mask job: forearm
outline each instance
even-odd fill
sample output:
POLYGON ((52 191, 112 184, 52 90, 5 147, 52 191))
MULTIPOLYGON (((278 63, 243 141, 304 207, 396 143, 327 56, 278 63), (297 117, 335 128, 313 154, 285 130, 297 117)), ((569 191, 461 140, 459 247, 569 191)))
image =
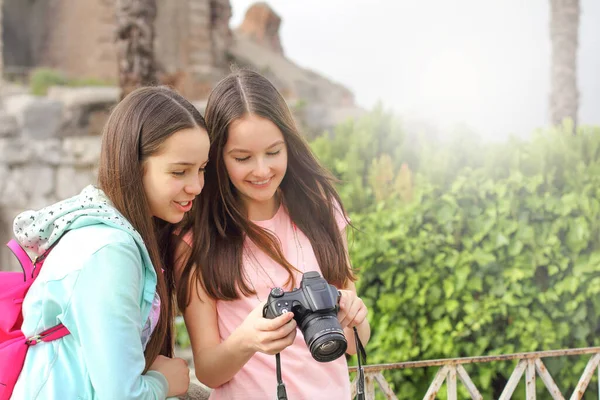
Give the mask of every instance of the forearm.
POLYGON ((252 357, 255 352, 246 346, 244 340, 235 330, 227 339, 216 346, 204 349, 194 358, 195 374, 199 381, 211 388, 215 388, 220 386, 231 380, 252 357))
MULTIPOLYGON (((358 334, 362 344, 365 348, 370 338, 370 327, 369 323, 366 318, 357 328, 358 334)), ((353 355, 357 353, 355 338, 355 336, 353 328, 346 327, 344 329, 344 333, 348 343, 348 346, 346 352, 348 354, 353 355)))

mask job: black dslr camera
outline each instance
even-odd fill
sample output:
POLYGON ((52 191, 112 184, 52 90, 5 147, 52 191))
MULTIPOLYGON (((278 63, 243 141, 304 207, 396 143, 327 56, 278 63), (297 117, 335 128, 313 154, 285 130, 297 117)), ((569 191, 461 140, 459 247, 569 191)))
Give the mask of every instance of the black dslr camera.
POLYGON ((294 317, 304 337, 306 343, 314 359, 320 362, 327 362, 335 360, 344 354, 347 348, 347 342, 337 316, 340 293, 334 286, 329 284, 318 272, 312 271, 303 274, 300 287, 289 292, 285 292, 280 288, 273 288, 263 309, 263 317, 272 319, 286 312, 290 311, 294 313, 294 317))

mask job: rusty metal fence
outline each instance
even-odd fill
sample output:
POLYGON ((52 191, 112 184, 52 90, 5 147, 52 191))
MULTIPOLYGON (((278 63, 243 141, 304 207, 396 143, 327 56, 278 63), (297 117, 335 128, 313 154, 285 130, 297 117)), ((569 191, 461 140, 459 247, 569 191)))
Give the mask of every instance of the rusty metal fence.
MULTIPOLYGON (((434 400, 446 381, 447 400, 457 400, 457 378, 463 384, 470 395, 471 399, 484 399, 463 366, 463 365, 498 361, 519 360, 498 400, 506 400, 510 399, 521 379, 525 375, 526 400, 536 400, 536 380, 538 376, 543 382, 548 391, 550 397, 544 396, 543 399, 550 398, 557 400, 563 400, 567 398, 574 400, 582 399, 595 372, 600 376, 600 347, 585 348, 519 353, 503 355, 431 360, 372 365, 364 366, 366 400, 374 400, 376 387, 384 394, 387 399, 397 400, 396 396, 383 375, 382 371, 399 369, 433 367, 440 367, 430 385, 423 399, 428 400, 434 400), (542 361, 545 358, 570 356, 590 354, 590 358, 572 394, 568 397, 564 396, 542 361)), ((356 378, 352 383, 352 399, 356 397, 356 378)), ((357 367, 349 367, 349 372, 357 372, 357 367)), ((599 380, 599 396, 600 394, 600 378, 599 380)))

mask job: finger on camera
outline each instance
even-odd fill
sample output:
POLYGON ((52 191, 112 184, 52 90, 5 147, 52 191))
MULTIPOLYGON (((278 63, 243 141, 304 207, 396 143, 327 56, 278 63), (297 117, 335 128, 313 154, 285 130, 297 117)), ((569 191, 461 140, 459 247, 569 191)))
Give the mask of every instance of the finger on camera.
POLYGON ((355 301, 350 309, 349 308, 348 315, 352 316, 353 320, 359 314, 364 307, 364 303, 359 299, 356 300, 358 301, 355 301))
POLYGON ((294 313, 290 312, 287 312, 273 319, 264 319, 260 325, 260 329, 264 331, 273 331, 278 329, 293 320, 294 313))
POLYGON ((297 324, 295 320, 291 320, 290 322, 285 324, 281 326, 277 329, 272 331, 269 331, 268 334, 269 340, 273 341, 278 340, 287 336, 291 333, 296 331, 297 324))
POLYGON ((339 292, 341 292, 341 296, 339 302, 340 308, 348 308, 353 302, 355 297, 352 292, 349 292, 345 290, 343 290, 339 292))
POLYGON ((366 318, 367 312, 366 308, 363 308, 357 313, 353 319, 348 322, 347 326, 351 328, 356 327, 357 327, 363 323, 366 318))
POLYGON ((344 310, 340 309, 338 312, 337 316, 338 320, 340 323, 345 319, 348 314, 348 310, 344 310))
POLYGON ((350 310, 343 320, 339 323, 343 326, 349 326, 352 321, 355 320, 355 319, 358 314, 359 310, 350 310))

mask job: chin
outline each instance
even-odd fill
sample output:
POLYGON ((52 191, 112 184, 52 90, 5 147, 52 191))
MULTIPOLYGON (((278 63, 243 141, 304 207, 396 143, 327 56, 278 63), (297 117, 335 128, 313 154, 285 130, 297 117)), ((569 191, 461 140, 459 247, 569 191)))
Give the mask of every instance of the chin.
POLYGON ((176 224, 182 221, 184 216, 184 215, 177 216, 173 215, 169 216, 156 216, 163 221, 168 222, 166 223, 176 224))
POLYGON ((257 203, 267 203, 273 199, 275 195, 275 193, 271 193, 273 194, 257 197, 252 197, 251 200, 257 203))

